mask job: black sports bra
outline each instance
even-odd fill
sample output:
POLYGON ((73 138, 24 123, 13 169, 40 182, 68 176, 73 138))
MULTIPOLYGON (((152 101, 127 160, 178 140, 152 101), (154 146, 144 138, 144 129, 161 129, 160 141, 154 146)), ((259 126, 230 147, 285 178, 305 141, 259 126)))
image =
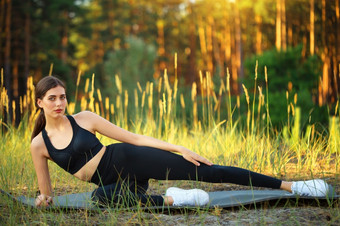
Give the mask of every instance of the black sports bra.
POLYGON ((95 135, 87 130, 79 126, 76 122, 72 116, 67 116, 71 124, 73 131, 73 135, 72 139, 70 143, 66 148, 62 149, 56 149, 52 144, 46 132, 45 127, 42 131, 42 135, 49 154, 53 161, 62 168, 68 172, 72 174, 76 173, 80 169, 89 161, 101 150, 103 146, 95 135))

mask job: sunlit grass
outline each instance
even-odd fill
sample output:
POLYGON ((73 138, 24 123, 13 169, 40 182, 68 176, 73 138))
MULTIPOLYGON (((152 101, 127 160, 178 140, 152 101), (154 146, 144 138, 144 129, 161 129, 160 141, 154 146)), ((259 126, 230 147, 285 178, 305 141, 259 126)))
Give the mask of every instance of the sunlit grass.
MULTIPOLYGON (((136 133, 154 137, 176 144, 184 146, 206 157, 217 164, 237 166, 284 179, 309 178, 338 178, 340 161, 339 154, 339 137, 340 133, 338 101, 334 116, 330 116, 330 124, 327 138, 320 136, 313 125, 308 126, 305 133, 301 133, 299 118, 301 113, 296 100, 292 103, 287 102, 287 123, 282 131, 278 131, 271 127, 268 105, 268 86, 266 73, 266 87, 258 87, 252 91, 255 98, 249 96, 247 87, 243 86, 246 97, 246 103, 240 103, 238 96, 236 103, 232 102, 229 84, 230 75, 227 70, 225 78, 221 78, 220 87, 216 87, 209 73, 204 74, 200 73, 199 83, 192 83, 190 95, 180 92, 177 79, 171 84, 166 71, 156 82, 148 82, 144 85, 137 83, 135 88, 131 94, 124 88, 119 76, 115 76, 116 96, 112 99, 102 96, 100 89, 95 89, 95 75, 90 79, 86 79, 84 87, 79 86, 81 79, 81 72, 78 76, 75 102, 69 102, 67 110, 68 114, 72 114, 79 110, 89 110, 95 112, 119 126, 136 133), (237 114, 240 110, 240 104, 245 104, 247 108, 245 126, 237 114), (221 106, 227 106, 227 115, 221 114, 221 106), (129 102, 129 96, 133 97, 134 103, 129 102), (78 93, 82 93, 81 97, 77 99, 78 93), (188 124, 188 118, 192 123, 188 124)), ((18 127, 14 126, 15 117, 20 117, 13 115, 5 119, 4 114, 9 114, 8 110, 9 102, 3 83, 3 72, 1 72, 0 122, 2 126, 1 132, 0 163, 0 188, 16 195, 26 195, 35 197, 38 189, 35 173, 29 150, 31 132, 37 115, 33 97, 34 89, 32 77, 28 78, 26 95, 20 99, 20 112, 23 119, 18 127)), ((75 192, 89 191, 94 189, 94 185, 82 182, 73 177, 54 164, 49 163, 53 187, 57 195, 75 192)), ((117 210, 108 210, 108 215, 112 222, 117 222, 117 210)), ((138 212, 130 217, 132 222, 143 222, 138 212)), ((115 141, 98 135, 105 146, 115 141)), ((49 222, 49 215, 44 215, 40 222, 49 222)), ((57 221, 62 220, 63 213, 54 217, 57 221)), ((159 193, 164 192, 160 187, 159 193)))

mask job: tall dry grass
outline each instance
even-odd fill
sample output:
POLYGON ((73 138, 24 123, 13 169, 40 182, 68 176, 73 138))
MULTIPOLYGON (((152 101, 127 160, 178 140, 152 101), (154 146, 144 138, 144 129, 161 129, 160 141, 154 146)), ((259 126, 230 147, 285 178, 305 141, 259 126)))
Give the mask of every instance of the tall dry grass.
MULTIPOLYGON (((339 137, 340 133, 338 100, 335 115, 330 117, 328 137, 319 136, 314 125, 309 125, 305 133, 301 133, 299 118, 301 113, 295 97, 293 103, 287 102, 287 123, 282 131, 275 130, 271 125, 268 98, 268 78, 265 72, 266 87, 256 87, 257 71, 255 70, 253 97, 250 96, 247 87, 243 86, 247 102, 241 103, 239 95, 234 101, 230 91, 230 75, 227 69, 225 78, 221 78, 219 87, 213 82, 210 74, 199 73, 199 83, 192 83, 190 95, 181 91, 176 71, 175 81, 170 83, 167 71, 155 82, 148 82, 143 86, 138 81, 132 94, 127 91, 118 76, 115 77, 116 94, 113 98, 103 97, 100 89, 95 88, 95 75, 84 81, 85 85, 81 87, 82 75, 78 74, 74 101, 68 103, 67 110, 68 114, 72 114, 79 110, 88 110, 93 111, 121 127, 137 133, 154 137, 187 147, 208 158, 217 164, 237 166, 264 173, 284 179, 319 178, 330 178, 338 184, 339 166, 339 137), (240 116, 246 114, 246 124, 242 125, 240 116), (241 104, 246 106, 246 112, 241 114, 241 104), (83 94, 77 99, 79 93, 83 94)), ((0 98, 0 122, 1 126, 0 137, 0 188, 16 195, 26 195, 35 198, 38 187, 29 149, 30 137, 37 114, 34 102, 34 88, 32 76, 27 79, 27 92, 20 100, 20 115, 9 115, 9 105, 16 107, 15 103, 9 103, 6 89, 3 84, 3 71, 1 71, 0 98), (16 117, 22 118, 19 126, 15 127, 14 122, 16 117)), ((158 214, 153 212, 147 216, 141 210, 130 212, 116 208, 94 214, 90 214, 86 211, 67 214, 62 211, 50 213, 42 210, 28 209, 0 198, 0 206, 6 207, 0 215, 0 219, 9 224, 25 223, 48 224, 57 222, 63 224, 96 222, 113 224, 120 223, 121 217, 126 218, 124 222, 153 223, 162 224, 158 214)), ((49 166, 52 182, 56 195, 94 190, 93 185, 79 181, 51 162, 49 166)), ((197 209, 202 223, 207 216, 206 211, 197 209)), ((116 141, 97 135, 105 145, 116 141)), ((157 186, 152 189, 159 193, 164 193, 163 186, 157 186)), ((338 214, 333 214, 335 221, 338 214)), ((201 186, 194 182, 194 186, 201 186)))
MULTIPOLYGON (((287 123, 282 131, 277 131, 272 128, 270 120, 268 97, 268 78, 265 72, 266 87, 256 87, 257 72, 255 67, 253 98, 249 94, 248 89, 243 84, 243 88, 246 98, 246 103, 240 103, 240 96, 233 103, 230 91, 230 75, 227 69, 225 78, 221 78, 219 88, 212 80, 210 73, 199 73, 199 83, 193 83, 191 87, 191 96, 181 92, 178 86, 179 82, 177 78, 171 84, 167 71, 155 82, 148 82, 144 85, 137 83, 133 93, 129 93, 124 87, 120 78, 116 74, 115 79, 116 96, 112 98, 102 96, 100 89, 95 88, 95 75, 84 81, 85 85, 81 88, 82 74, 78 74, 74 101, 68 103, 67 110, 68 114, 72 114, 79 110, 89 110, 95 112, 119 126, 133 132, 154 137, 187 147, 208 158, 217 164, 238 166, 282 178, 315 177, 333 177, 339 173, 339 138, 340 134, 338 100, 336 110, 336 115, 330 117, 330 124, 328 137, 319 137, 313 125, 309 125, 305 133, 301 133, 299 118, 301 113, 295 96, 293 103, 287 102, 287 123), (242 126, 240 122, 240 104, 246 105, 246 125, 242 126), (221 105, 227 108, 226 114, 221 109, 221 105), (79 99, 79 93, 83 93, 79 99)), ((1 135, 0 162, 0 188, 19 192, 23 190, 34 191, 38 188, 29 150, 30 134, 37 114, 34 102, 34 91, 33 78, 29 77, 27 81, 27 92, 20 100, 20 116, 12 115, 5 120, 4 114, 8 115, 9 104, 16 105, 9 102, 6 90, 3 84, 3 71, 1 77, 0 122, 2 126, 1 135), (17 116, 23 119, 17 128, 12 124, 17 116)), ((50 165, 54 186, 63 186, 70 185, 75 188, 88 189, 88 185, 84 185, 51 163, 50 165)), ((115 142, 104 137, 98 136, 104 144, 115 142)))

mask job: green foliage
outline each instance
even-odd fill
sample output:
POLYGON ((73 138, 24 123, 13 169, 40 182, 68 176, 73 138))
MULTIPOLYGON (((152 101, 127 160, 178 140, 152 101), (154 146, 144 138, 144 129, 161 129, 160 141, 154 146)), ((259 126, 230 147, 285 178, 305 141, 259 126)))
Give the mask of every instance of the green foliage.
POLYGON ((285 92, 288 88, 288 83, 292 81, 293 87, 293 91, 297 91, 305 89, 315 89, 317 86, 318 78, 318 74, 320 66, 320 60, 315 56, 310 56, 305 59, 302 56, 302 45, 290 48, 285 52, 279 52, 275 49, 266 51, 261 55, 253 56, 246 59, 244 64, 246 73, 251 80, 246 80, 244 84, 253 84, 255 63, 258 59, 258 72, 259 76, 258 79, 262 84, 263 88, 265 83, 264 70, 264 66, 268 67, 268 72, 269 92, 285 92))
MULTIPOLYGON (((253 87, 254 81, 254 66, 256 61, 258 61, 258 73, 257 84, 265 90, 266 85, 264 71, 265 65, 268 69, 267 73, 268 77, 269 105, 271 121, 274 127, 281 127, 283 122, 287 122, 288 114, 288 105, 294 105, 290 107, 290 115, 293 111, 293 107, 301 107, 301 125, 305 127, 310 121, 310 116, 311 112, 315 111, 319 112, 318 107, 315 107, 314 99, 316 98, 319 72, 321 63, 320 59, 315 56, 310 56, 305 59, 302 55, 302 45, 298 45, 300 46, 288 48, 286 52, 279 52, 275 49, 266 51, 261 55, 249 57, 245 61, 245 72, 247 76, 243 81, 247 88, 253 87), (297 103, 295 103, 294 96, 297 95, 297 103), (288 91, 288 98, 287 100, 286 93, 288 91)), ((323 124, 328 125, 327 118, 328 113, 313 116, 313 121, 319 121, 323 124)))
POLYGON ((121 78, 122 82, 127 89, 131 88, 131 85, 135 89, 137 81, 146 81, 146 78, 151 77, 154 72, 153 68, 154 64, 157 54, 155 46, 150 44, 146 44, 143 40, 137 37, 133 36, 126 37, 126 43, 127 47, 123 49, 118 49, 118 50, 109 52, 107 59, 104 63, 105 74, 108 75, 110 80, 114 83, 114 77, 117 73, 121 78))

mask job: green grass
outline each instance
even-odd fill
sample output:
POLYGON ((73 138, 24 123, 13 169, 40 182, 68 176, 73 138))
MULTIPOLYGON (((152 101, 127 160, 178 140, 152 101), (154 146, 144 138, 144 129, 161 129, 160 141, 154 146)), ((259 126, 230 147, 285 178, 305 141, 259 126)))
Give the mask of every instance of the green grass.
MULTIPOLYGON (((158 138, 175 144, 182 145, 206 157, 217 164, 236 166, 288 180, 323 178, 329 181, 339 192, 339 164, 340 130, 338 113, 330 118, 330 126, 327 137, 319 136, 313 125, 309 126, 303 135, 300 131, 298 106, 290 117, 291 122, 280 132, 271 127, 268 105, 262 97, 262 109, 254 109, 255 100, 247 101, 248 108, 246 125, 242 126, 241 119, 236 117, 238 107, 236 103, 232 103, 228 86, 215 95, 207 82, 209 75, 201 80, 204 95, 199 101, 194 87, 191 96, 185 99, 185 105, 175 105, 181 100, 176 84, 170 85, 166 75, 157 86, 150 82, 143 88, 137 85, 134 93, 125 93, 118 78, 116 83, 118 91, 114 104, 94 97, 94 87, 84 90, 84 98, 69 104, 68 112, 72 114, 77 109, 89 109, 109 119, 114 123, 132 132, 158 138), (180 114, 184 111, 189 111, 192 123, 188 124, 176 114, 176 107, 181 107, 180 114), (227 104, 228 112, 225 116, 221 114, 216 95, 227 104), (127 95, 135 97, 133 105, 134 113, 130 111, 127 95), (264 117, 258 115, 256 111, 264 113, 264 117), (199 108, 203 114, 198 115, 199 108)), ((309 212, 310 218, 306 219, 298 213, 300 209, 290 202, 281 206, 260 206, 254 209, 242 207, 235 212, 221 209, 188 211, 166 215, 139 210, 129 211, 117 208, 97 212, 81 211, 51 211, 42 209, 26 208, 0 196, 0 222, 7 224, 115 224, 119 223, 134 224, 180 224, 218 224, 226 220, 242 224, 253 221, 259 224, 283 223, 280 215, 267 218, 267 212, 275 211, 287 215, 285 208, 290 208, 287 224, 293 224, 312 219, 314 213, 316 218, 324 213, 325 208, 329 209, 329 216, 324 218, 326 223, 339 222, 339 205, 330 208, 319 206, 309 212)), ((0 116, 1 122, 7 129, 0 132, 0 188, 9 192, 16 196, 23 195, 35 197, 38 191, 37 181, 29 149, 30 137, 35 116, 26 112, 36 112, 31 98, 34 88, 30 79, 26 102, 23 103, 23 120, 19 126, 15 127, 9 122, 4 122, 3 111, 0 116)), ((50 161, 49 165, 52 183, 56 195, 94 190, 95 185, 77 180, 50 161)), ((167 187, 173 185, 183 187, 199 187, 209 191, 226 189, 225 185, 177 181, 152 181, 149 193, 158 194, 164 193, 167 187)), ((115 141, 99 136, 103 144, 107 145, 115 141)), ((6 97, 2 94, 0 104, 6 111, 6 97)), ((312 207, 302 207, 303 211, 308 212, 312 207)))

